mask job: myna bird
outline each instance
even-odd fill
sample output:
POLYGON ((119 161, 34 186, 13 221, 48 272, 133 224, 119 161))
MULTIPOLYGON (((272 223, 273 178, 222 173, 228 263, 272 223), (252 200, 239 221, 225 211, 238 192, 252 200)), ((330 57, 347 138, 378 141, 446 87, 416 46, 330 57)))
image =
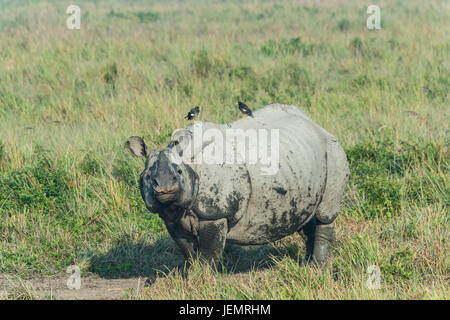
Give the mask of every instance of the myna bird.
POLYGON ((239 101, 235 104, 238 104, 238 106, 241 112, 246 116, 248 115, 249 116, 253 118, 254 117, 251 110, 250 109, 247 105, 240 101, 239 101))
POLYGON ((197 116, 200 112, 199 106, 195 106, 197 107, 192 108, 185 117, 186 119, 191 120, 192 120, 197 117, 197 116))

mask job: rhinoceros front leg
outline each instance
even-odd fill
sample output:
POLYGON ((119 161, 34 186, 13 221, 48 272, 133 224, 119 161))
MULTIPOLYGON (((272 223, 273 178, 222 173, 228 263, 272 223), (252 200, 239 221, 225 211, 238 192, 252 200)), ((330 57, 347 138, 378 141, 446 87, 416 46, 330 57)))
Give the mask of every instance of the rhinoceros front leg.
POLYGON ((196 236, 192 233, 185 230, 182 225, 174 223, 166 222, 166 226, 169 233, 172 238, 182 251, 187 262, 195 256, 198 248, 198 241, 196 236))
POLYGON ((332 243, 334 239, 334 221, 328 224, 322 223, 314 217, 299 231, 301 236, 305 239, 306 243, 306 255, 303 263, 312 263, 322 265, 326 260, 332 243))
POLYGON ((215 265, 222 255, 225 245, 226 240, 226 236, 228 232, 227 218, 220 219, 211 221, 200 221, 199 234, 199 252, 201 257, 209 262, 211 262, 215 265))

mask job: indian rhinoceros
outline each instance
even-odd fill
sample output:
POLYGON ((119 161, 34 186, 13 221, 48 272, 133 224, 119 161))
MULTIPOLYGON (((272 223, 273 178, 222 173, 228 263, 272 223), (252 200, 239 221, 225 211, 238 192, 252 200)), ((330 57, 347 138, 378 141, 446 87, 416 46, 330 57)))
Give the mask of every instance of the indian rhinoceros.
POLYGON ((147 157, 145 167, 140 177, 140 192, 148 210, 159 215, 165 222, 168 232, 181 249, 187 259, 199 253, 201 257, 214 261, 221 256, 226 242, 242 245, 257 245, 266 244, 298 232, 306 240, 306 257, 302 262, 324 263, 334 236, 334 224, 349 176, 349 170, 346 156, 336 138, 311 120, 299 107, 280 104, 270 104, 254 112, 254 118, 247 117, 228 124, 216 124, 209 122, 198 122, 174 133, 168 146, 160 151, 150 152, 142 139, 134 136, 127 141, 127 145, 134 155, 147 157), (268 157, 269 150, 277 161, 267 168, 268 162, 257 161, 268 157), (259 137, 257 133, 265 133, 266 139, 259 137), (225 142, 220 142, 221 134, 225 142), (267 152, 261 152, 267 146, 267 152), (273 139, 268 141, 269 134, 273 139))

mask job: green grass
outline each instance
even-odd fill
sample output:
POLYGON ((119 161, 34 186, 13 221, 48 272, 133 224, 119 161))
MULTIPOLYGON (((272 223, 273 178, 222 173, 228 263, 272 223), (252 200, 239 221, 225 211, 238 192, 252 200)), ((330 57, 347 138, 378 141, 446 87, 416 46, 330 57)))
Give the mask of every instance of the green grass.
MULTIPOLYGON (((84 273, 109 277, 150 276, 155 268, 163 272, 152 288, 136 298, 339 299, 388 299, 431 298, 448 299, 449 295, 449 157, 448 140, 449 72, 448 3, 444 1, 386 1, 381 4, 382 30, 370 31, 365 27, 366 5, 363 1, 331 1, 323 3, 280 1, 247 2, 241 1, 122 1, 77 1, 82 13, 81 30, 66 30, 65 4, 59 1, 0 1, 0 273, 22 278, 65 274, 66 267, 76 263, 84 273), (303 107, 311 118, 340 139, 350 161, 351 179, 337 223, 337 238, 329 266, 319 270, 298 266, 298 258, 304 254, 304 246, 297 234, 252 252, 233 247, 227 248, 220 273, 195 264, 189 283, 170 270, 183 260, 160 219, 147 211, 138 191, 138 178, 144 162, 129 155, 122 146, 130 135, 142 135, 153 150, 167 144, 173 130, 187 125, 183 117, 195 104, 202 107, 201 119, 225 123, 241 117, 233 104, 238 97, 254 109, 274 101, 303 107), (374 264, 382 269, 382 289, 368 290, 366 268, 374 264)), ((12 293, 4 297, 32 297, 26 289, 24 295, 12 293)))

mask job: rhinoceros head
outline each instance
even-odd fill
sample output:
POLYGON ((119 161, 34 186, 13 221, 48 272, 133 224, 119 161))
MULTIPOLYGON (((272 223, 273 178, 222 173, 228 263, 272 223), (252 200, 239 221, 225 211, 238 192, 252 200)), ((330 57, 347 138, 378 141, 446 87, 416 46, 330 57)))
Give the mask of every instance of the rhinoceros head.
POLYGON ((159 151, 150 152, 142 138, 133 136, 126 143, 126 145, 134 155, 146 157, 145 168, 141 174, 140 179, 140 189, 141 195, 147 207, 150 211, 159 213, 164 207, 173 205, 182 208, 188 208, 192 206, 196 199, 198 190, 198 176, 190 166, 178 160, 181 159, 175 154, 174 147, 177 143, 172 141, 169 146, 159 151))

